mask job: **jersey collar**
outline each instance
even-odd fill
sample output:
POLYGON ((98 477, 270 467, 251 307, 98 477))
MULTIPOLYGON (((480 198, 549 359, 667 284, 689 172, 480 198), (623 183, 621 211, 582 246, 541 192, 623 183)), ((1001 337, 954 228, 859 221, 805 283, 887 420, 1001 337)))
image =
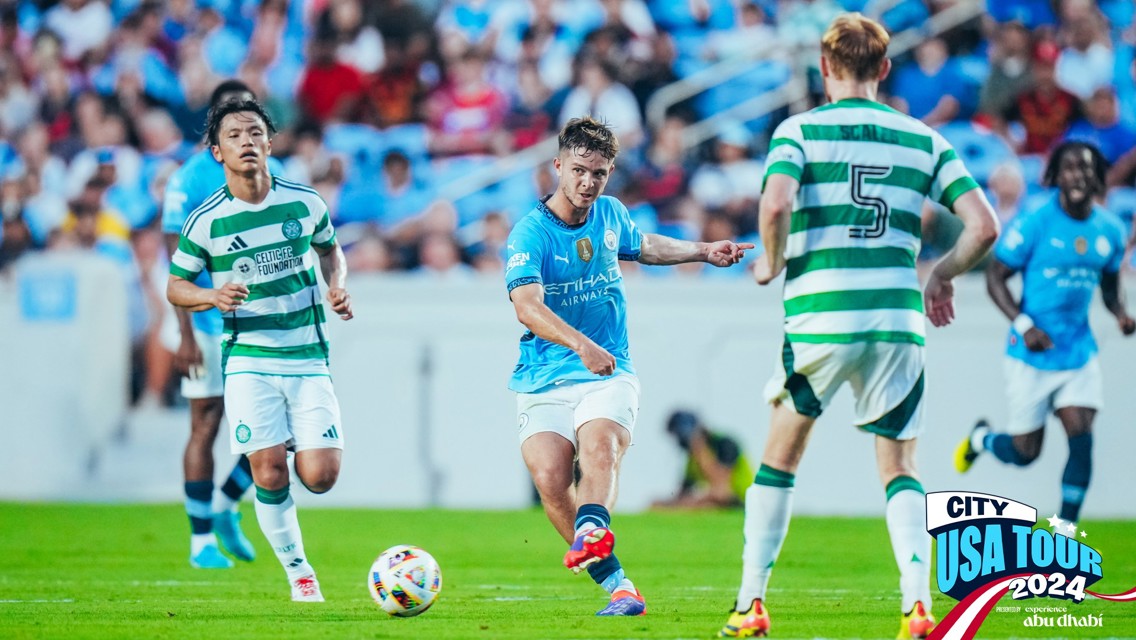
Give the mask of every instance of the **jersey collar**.
POLYGON ((555 214, 546 204, 546 201, 552 196, 550 195, 538 200, 537 209, 541 211, 546 218, 559 228, 567 230, 576 230, 582 228, 590 220, 592 209, 589 209, 589 213, 583 222, 575 225, 570 225, 566 223, 555 214))

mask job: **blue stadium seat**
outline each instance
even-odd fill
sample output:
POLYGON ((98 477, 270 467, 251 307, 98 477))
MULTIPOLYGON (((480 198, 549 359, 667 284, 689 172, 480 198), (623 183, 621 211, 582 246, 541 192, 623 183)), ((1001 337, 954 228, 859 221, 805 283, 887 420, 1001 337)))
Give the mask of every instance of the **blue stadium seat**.
POLYGON ((368 125, 346 123, 326 126, 323 133, 323 145, 331 152, 341 154, 347 158, 347 182, 352 183, 360 181, 365 182, 375 179, 381 171, 382 161, 388 148, 383 133, 368 125))
POLYGON ((975 179, 984 186, 992 170, 1003 162, 1014 158, 1015 154, 1009 146, 994 133, 965 121, 956 121, 940 127, 939 131, 954 148, 975 179))

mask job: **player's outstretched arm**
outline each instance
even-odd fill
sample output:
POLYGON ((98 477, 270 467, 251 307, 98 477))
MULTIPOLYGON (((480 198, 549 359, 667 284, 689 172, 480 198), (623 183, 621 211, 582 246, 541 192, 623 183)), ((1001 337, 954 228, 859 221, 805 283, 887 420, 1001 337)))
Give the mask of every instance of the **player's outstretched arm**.
POLYGON ((585 366, 593 373, 604 376, 611 375, 615 369, 615 358, 592 340, 559 317, 544 302, 544 292, 542 283, 532 283, 515 287, 510 294, 518 320, 536 335, 543 339, 566 347, 578 354, 585 366))
POLYGON ((334 242, 330 247, 320 247, 314 244, 312 245, 319 257, 321 271, 328 288, 326 296, 333 312, 340 316, 341 320, 349 320, 353 318, 353 312, 350 297, 345 288, 346 284, 347 268, 345 257, 338 242, 334 242))
POLYGON ((1121 331, 1125 336, 1132 335, 1136 330, 1136 321, 1127 312, 1124 290, 1120 285, 1120 272, 1110 272, 1104 271, 1101 277, 1101 284, 1102 298, 1106 307, 1116 318, 1121 331))
POLYGON ((200 287, 189 280, 170 274, 167 286, 167 299, 172 304, 190 311, 204 311, 215 307, 223 312, 228 312, 233 310, 243 302, 248 296, 248 288, 242 284, 230 282, 217 289, 211 289, 200 287))
POLYGON ((933 268, 926 284, 924 294, 926 314, 934 326, 941 327, 950 324, 954 318, 953 295, 953 279, 975 266, 989 251, 997 239, 999 230, 998 218, 981 190, 976 188, 960 195, 955 201, 953 207, 954 213, 964 222, 964 228, 955 245, 933 268))
POLYGON ((1041 329, 1033 325, 1033 319, 1021 311, 1020 303, 1016 301, 1008 285, 1008 281, 1017 271, 995 257, 987 267, 985 276, 988 293, 995 304, 1013 324, 1018 333, 1022 336, 1027 348, 1032 351, 1038 352, 1053 348, 1052 339, 1041 329))
POLYGON ((754 277, 759 285, 766 285, 778 276, 786 267, 785 249, 790 229, 790 222, 795 199, 799 188, 799 180, 789 175, 778 172, 768 176, 761 198, 759 208, 758 227, 765 252, 758 259, 754 267, 754 277))
POLYGON ((744 251, 755 247, 750 243, 737 243, 727 240, 710 243, 686 241, 656 234, 643 234, 639 263, 651 265, 672 265, 691 262, 706 262, 719 267, 726 267, 738 263, 744 256, 744 251))

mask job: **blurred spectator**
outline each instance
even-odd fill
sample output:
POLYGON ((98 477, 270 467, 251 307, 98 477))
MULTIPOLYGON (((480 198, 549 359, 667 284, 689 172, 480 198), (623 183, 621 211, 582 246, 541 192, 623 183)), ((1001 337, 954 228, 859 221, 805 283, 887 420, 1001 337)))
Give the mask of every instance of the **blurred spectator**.
POLYGON ((63 160, 51 152, 48 130, 41 122, 35 121, 22 130, 17 139, 17 150, 24 171, 28 173, 34 173, 46 184, 56 186, 65 184, 67 173, 67 167, 63 160))
POLYGON ((517 70, 517 79, 516 93, 510 99, 511 106, 505 118, 504 129, 512 134, 512 149, 519 150, 534 145, 548 135, 552 119, 544 108, 551 94, 541 77, 537 65, 533 62, 527 61, 521 63, 517 70))
POLYGON ((1003 227, 1020 212, 1022 201, 1026 188, 1025 182, 1020 165, 1015 160, 998 165, 991 173, 988 179, 988 191, 992 205, 1003 227))
POLYGON ((31 232, 26 223, 23 216, 23 195, 20 181, 14 176, 0 177, 0 273, 4 270, 7 265, 15 261, 25 252, 33 247, 33 240, 31 232))
POLYGON ((998 25, 994 42, 990 48, 990 71, 981 89, 978 111, 988 119, 991 116, 999 116, 1008 110, 1017 96, 1031 86, 1032 78, 1029 72, 1030 56, 1030 33, 1021 22, 1014 21, 998 25))
POLYGON ((383 272, 392 270, 395 266, 391 248, 378 232, 373 230, 368 230, 352 243, 345 245, 345 255, 349 273, 383 272))
POLYGON ((476 241, 469 245, 466 249, 467 254, 471 256, 471 262, 476 271, 481 273, 500 274, 504 268, 503 258, 511 226, 506 215, 498 211, 491 211, 485 215, 479 223, 469 226, 476 227, 472 231, 479 236, 476 241))
POLYGON ((74 236, 80 246, 94 247, 99 241, 118 242, 128 242, 130 238, 130 228, 126 220, 117 212, 106 207, 104 200, 105 194, 111 183, 100 175, 89 180, 69 205, 69 210, 60 227, 63 232, 74 236))
POLYGON ((424 61, 421 50, 411 47, 401 47, 387 38, 385 42, 385 65, 369 79, 365 87, 364 114, 363 120, 382 128, 420 120, 421 105, 427 90, 423 80, 424 61))
POLYGON ((667 431, 688 456, 679 490, 670 499, 654 502, 653 507, 676 507, 691 508, 736 507, 744 504, 745 492, 752 483, 753 468, 736 440, 729 436, 709 430, 696 415, 688 411, 675 411, 667 420, 667 431))
POLYGON ((44 26, 59 36, 63 46, 63 56, 68 62, 76 63, 87 53, 106 44, 113 30, 113 17, 107 5, 100 0, 63 0, 48 11, 44 17, 44 26))
POLYGON ((1065 139, 1086 141, 1096 146, 1110 163, 1114 163, 1130 150, 1136 147, 1136 130, 1121 121, 1119 106, 1115 90, 1112 86, 1105 86, 1095 90, 1090 98, 1084 103, 1083 112, 1084 117, 1075 122, 1066 133, 1065 139))
POLYGON ((39 103, 38 97, 25 85, 21 71, 11 56, 0 54, 0 132, 16 132, 28 125, 37 114, 39 103))
POLYGON ((211 1, 202 4, 196 16, 194 32, 201 35, 201 48, 212 74, 221 77, 231 77, 236 75, 241 64, 246 57, 248 49, 248 40, 241 32, 226 23, 224 17, 211 1))
POLYGON ((303 74, 297 94, 297 102, 304 117, 320 124, 325 124, 332 121, 348 121, 358 108, 363 90, 362 77, 357 69, 338 60, 336 56, 337 42, 333 34, 323 33, 316 36, 310 43, 308 65, 303 74))
POLYGON ((461 262, 460 250, 453 236, 446 233, 429 233, 422 238, 418 247, 418 259, 419 265, 416 272, 420 274, 433 276, 440 279, 458 280, 470 277, 474 272, 470 266, 461 262))
POLYGON ((499 34, 495 51, 496 57, 507 65, 516 64, 522 57, 536 61, 546 84, 554 91, 568 84, 572 74, 572 61, 582 42, 582 35, 572 28, 568 20, 572 5, 554 0, 525 0, 507 5, 508 10, 500 11, 495 17, 495 28, 499 34))
POLYGON ((945 40, 936 37, 925 40, 915 49, 915 60, 899 69, 891 85, 892 105, 898 110, 921 120, 930 126, 935 127, 951 121, 960 115, 966 81, 951 59, 945 40))
POLYGON ((375 73, 383 66, 385 56, 383 39, 378 29, 371 25, 365 23, 364 8, 361 0, 332 0, 318 22, 317 31, 335 33, 337 41, 336 56, 339 62, 349 65, 365 74, 375 73))
POLYGON ((618 71, 607 62, 592 55, 584 55, 579 64, 579 82, 567 96, 559 114, 558 123, 561 127, 571 118, 590 115, 609 125, 618 137, 621 147, 621 154, 638 147, 644 141, 643 122, 638 103, 629 89, 615 80, 618 71))
POLYGON ((322 128, 314 122, 306 122, 298 125, 293 131, 291 152, 283 162, 285 179, 302 184, 309 185, 315 182, 317 176, 325 175, 329 170, 333 155, 324 147, 322 128))
POLYGON ((30 171, 23 178, 24 198, 22 217, 28 228, 35 246, 44 248, 48 243, 52 232, 60 228, 68 213, 67 201, 54 189, 43 188, 44 183, 38 173, 30 171))
MULTIPOLYGON (((690 183, 690 193, 705 209, 725 213, 742 234, 755 232, 757 204, 760 198, 763 173, 763 164, 748 157, 748 149, 752 136, 742 123, 734 121, 729 121, 720 126, 714 147, 714 157, 710 162, 702 163, 692 176, 690 183)), ((733 235, 722 239, 731 239, 733 235)))
MULTIPOLYGON (((793 2, 779 2, 777 16, 778 32, 782 41, 790 46, 813 45, 819 42, 821 37, 831 22, 844 9, 833 0, 801 0, 793 2)), ((814 66, 820 63, 810 62, 814 66)))
POLYGON ((1063 89, 1083 100, 1089 98, 1097 88, 1113 84, 1113 55, 1107 33, 1104 28, 1103 17, 1095 5, 1091 3, 1082 10, 1069 12, 1061 28, 1068 43, 1062 50, 1056 64, 1056 82, 1063 89))
POLYGON ((684 121, 676 117, 667 117, 654 135, 653 139, 646 152, 643 165, 636 174, 643 198, 658 210, 660 219, 672 221, 680 217, 677 209, 679 201, 685 196, 689 174, 682 141, 686 125, 684 121))
MULTIPOLYGON (((1019 94, 1004 116, 1005 121, 1021 123, 1024 128, 1025 138, 1017 141, 1010 136, 1011 145, 1020 153, 1033 154, 1045 154, 1062 136, 1070 124, 1079 117, 1080 109, 1078 99, 1056 85, 1054 68, 1059 52, 1053 42, 1041 41, 1034 49, 1031 71, 1034 87, 1019 94)), ((998 125, 1005 135, 1005 127, 998 125)))
POLYGON ((494 13, 499 13, 505 3, 500 0, 446 0, 439 11, 435 24, 440 46, 445 48, 452 47, 459 52, 469 48, 473 48, 486 55, 493 53, 497 38, 499 25, 493 22, 494 13))
POLYGON ((484 58, 474 50, 468 50, 457 59, 451 62, 446 74, 446 81, 429 96, 426 108, 427 120, 431 130, 430 152, 437 155, 498 154, 509 151, 508 136, 502 127, 508 108, 508 101, 500 91, 487 81, 484 58))
POLYGON ((709 34, 703 56, 710 60, 720 60, 743 55, 759 46, 768 53, 765 57, 782 58, 787 53, 779 38, 777 30, 773 25, 767 24, 765 12, 757 2, 741 2, 737 9, 737 23, 731 31, 716 31, 709 34))

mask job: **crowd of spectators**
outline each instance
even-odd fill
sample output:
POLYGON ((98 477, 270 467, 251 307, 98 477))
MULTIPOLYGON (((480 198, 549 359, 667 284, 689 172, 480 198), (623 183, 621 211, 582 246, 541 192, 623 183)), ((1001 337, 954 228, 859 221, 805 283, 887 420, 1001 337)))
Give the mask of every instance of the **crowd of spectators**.
MULTIPOLYGON (((690 239, 756 238, 755 216, 768 137, 788 108, 751 121, 724 121, 712 139, 692 147, 686 142, 690 124, 783 84, 795 72, 809 77, 809 107, 823 101, 814 48, 828 22, 842 10, 859 10, 880 19, 891 31, 921 33, 921 45, 898 58, 880 99, 936 127, 954 144, 1005 220, 1049 194, 1039 181, 1047 150, 1068 137, 1092 140, 1113 163, 1109 204, 1128 219, 1136 205, 1136 31, 1131 0, 989 0, 985 15, 939 35, 925 33, 931 17, 965 0, 0 0, 0 269, 30 251, 92 250, 117 260, 133 294, 132 333, 138 345, 148 344, 164 311, 162 290, 167 262, 157 228, 165 180, 198 146, 210 92, 222 79, 238 78, 254 89, 279 125, 273 153, 283 160, 285 178, 314 186, 328 203, 353 272, 402 271, 437 278, 497 277, 508 230, 554 183, 550 162, 495 178, 494 184, 449 198, 445 188, 549 137, 570 118, 590 112, 613 125, 623 146, 607 192, 624 200, 642 229, 690 239), (647 103, 658 88, 757 49, 765 52, 745 72, 669 108, 657 122, 648 119, 647 103)), ((925 258, 952 242, 954 220, 928 203, 924 213, 925 258)), ((702 270, 697 265, 676 270, 638 269, 650 277, 696 273, 709 277, 745 277, 744 270, 702 270)))

